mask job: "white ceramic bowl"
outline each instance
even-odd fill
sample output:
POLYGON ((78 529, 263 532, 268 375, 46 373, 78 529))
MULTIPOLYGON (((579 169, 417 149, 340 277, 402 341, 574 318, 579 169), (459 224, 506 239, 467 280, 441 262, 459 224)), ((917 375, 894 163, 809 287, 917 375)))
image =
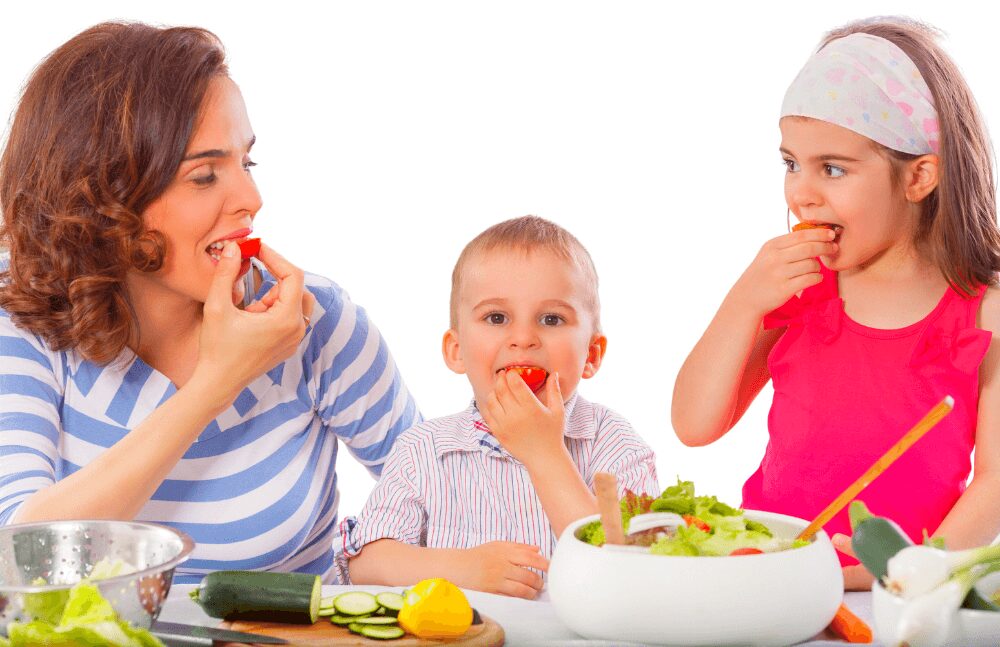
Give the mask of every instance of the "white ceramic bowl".
MULTIPOLYGON (((843 599, 843 580, 838 558, 825 532, 820 532, 809 546, 780 552, 730 557, 684 557, 609 550, 587 544, 576 537, 576 530, 599 517, 595 515, 572 523, 562 534, 550 564, 548 590, 557 615, 570 629, 588 638, 691 647, 703 645, 787 645, 812 638, 829 624, 843 599)), ((747 510, 746 517, 766 524, 776 536, 792 538, 808 525, 807 521, 785 515, 747 510)))
MULTIPOLYGON (((996 647, 1000 642, 1000 612, 961 609, 957 613, 946 641, 941 647, 996 647)), ((876 640, 888 645, 894 636, 894 631, 904 604, 903 599, 888 592, 880 583, 876 582, 872 589, 872 601, 874 621, 874 631, 876 640)), ((1000 588, 1000 572, 983 578, 976 587, 985 597, 1000 588)))

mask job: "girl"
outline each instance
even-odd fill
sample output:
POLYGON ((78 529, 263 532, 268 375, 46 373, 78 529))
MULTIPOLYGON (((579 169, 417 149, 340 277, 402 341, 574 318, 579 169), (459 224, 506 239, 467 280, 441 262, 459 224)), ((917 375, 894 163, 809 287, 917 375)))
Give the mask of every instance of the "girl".
MULTIPOLYGON (((830 33, 787 90, 780 119, 781 153, 786 165, 785 196, 789 210, 799 221, 822 227, 792 232, 767 242, 726 297, 710 325, 681 368, 674 390, 672 419, 678 438, 691 447, 711 443, 730 431, 768 380, 774 380, 774 397, 769 416, 770 439, 761 465, 743 486, 743 506, 812 519, 944 395, 954 396, 955 409, 860 495, 875 513, 895 519, 916 542, 927 532, 945 537, 953 549, 988 543, 1000 532, 1000 349, 990 346, 991 333, 1000 329, 1000 299, 996 286, 1000 247, 990 146, 972 96, 960 73, 925 26, 895 19, 856 23, 830 33), (966 487, 975 445, 975 479, 966 487)), ((851 554, 846 510, 825 526, 840 551, 851 554)), ((872 581, 854 559, 842 556, 846 588, 868 588, 872 581)))

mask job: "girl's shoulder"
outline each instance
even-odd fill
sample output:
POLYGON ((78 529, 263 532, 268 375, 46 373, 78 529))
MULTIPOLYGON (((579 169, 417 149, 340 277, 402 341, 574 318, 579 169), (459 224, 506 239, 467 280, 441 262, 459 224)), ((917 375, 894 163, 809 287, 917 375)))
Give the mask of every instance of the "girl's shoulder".
POLYGON ((1000 286, 988 286, 982 299, 977 322, 979 328, 989 331, 995 335, 1000 335, 1000 286))

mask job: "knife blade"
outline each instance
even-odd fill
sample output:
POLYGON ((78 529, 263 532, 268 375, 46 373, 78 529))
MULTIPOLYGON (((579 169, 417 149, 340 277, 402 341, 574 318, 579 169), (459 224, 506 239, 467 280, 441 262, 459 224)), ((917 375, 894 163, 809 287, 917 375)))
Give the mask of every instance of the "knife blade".
POLYGON ((272 636, 194 625, 171 622, 155 621, 150 629, 152 633, 161 638, 167 639, 173 642, 189 645, 212 645, 213 641, 259 644, 288 644, 287 640, 272 636))

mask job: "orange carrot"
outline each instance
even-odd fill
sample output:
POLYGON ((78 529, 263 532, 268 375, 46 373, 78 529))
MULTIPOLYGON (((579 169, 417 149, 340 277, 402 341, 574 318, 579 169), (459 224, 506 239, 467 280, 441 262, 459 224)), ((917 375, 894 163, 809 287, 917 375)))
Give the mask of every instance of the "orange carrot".
POLYGON ((829 626, 832 631, 850 643, 871 643, 873 638, 872 632, 866 623, 855 615, 845 604, 841 604, 835 616, 829 626))

